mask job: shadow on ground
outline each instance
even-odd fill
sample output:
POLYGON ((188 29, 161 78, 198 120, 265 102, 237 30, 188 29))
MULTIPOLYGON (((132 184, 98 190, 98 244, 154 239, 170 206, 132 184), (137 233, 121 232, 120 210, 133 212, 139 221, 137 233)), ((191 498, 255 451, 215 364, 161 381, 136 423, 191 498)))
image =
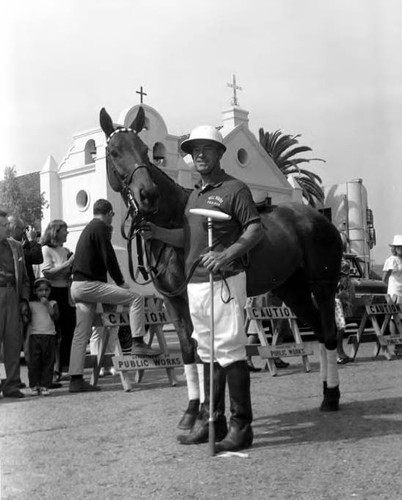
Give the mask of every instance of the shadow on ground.
POLYGON ((319 409, 298 411, 278 414, 274 417, 262 417, 255 419, 253 425, 256 437, 254 447, 256 448, 287 444, 295 445, 310 442, 356 441, 373 437, 384 437, 389 435, 402 436, 402 398, 384 398, 367 401, 351 402, 341 404, 339 412, 327 413, 320 412, 319 409))

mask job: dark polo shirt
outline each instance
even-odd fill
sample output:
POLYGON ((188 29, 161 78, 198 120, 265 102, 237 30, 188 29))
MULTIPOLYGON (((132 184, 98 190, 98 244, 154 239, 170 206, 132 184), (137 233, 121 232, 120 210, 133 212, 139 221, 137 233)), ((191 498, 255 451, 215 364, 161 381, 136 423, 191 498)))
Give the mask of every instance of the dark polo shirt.
MULTIPOLYGON (((223 169, 220 177, 215 184, 197 188, 191 193, 186 206, 184 227, 185 233, 185 251, 186 273, 188 275, 193 264, 200 256, 208 251, 208 240, 207 217, 191 214, 189 209, 198 208, 221 211, 232 216, 230 221, 213 221, 213 236, 214 250, 221 251, 230 246, 237 240, 250 223, 260 222, 260 217, 255 206, 250 190, 245 183, 227 174, 223 169)), ((189 281, 196 283, 209 281, 209 271, 203 265, 198 265, 189 281)), ((233 261, 225 272, 225 276, 231 276, 237 274, 244 269, 240 261, 233 261)))

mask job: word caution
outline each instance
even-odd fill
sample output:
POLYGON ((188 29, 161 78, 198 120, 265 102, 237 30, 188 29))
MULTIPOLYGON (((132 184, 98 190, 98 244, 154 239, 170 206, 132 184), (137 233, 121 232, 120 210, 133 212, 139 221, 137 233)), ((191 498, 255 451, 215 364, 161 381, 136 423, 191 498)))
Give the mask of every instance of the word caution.
MULTIPOLYGON (((130 325, 129 314, 124 312, 112 312, 108 313, 103 313, 102 318, 104 326, 113 326, 130 325)), ((145 311, 145 323, 151 325, 155 325, 164 324, 168 322, 166 315, 164 311, 145 311)))
POLYGON ((248 317, 251 319, 256 319, 254 320, 263 319, 286 319, 295 318, 295 316, 291 309, 285 306, 279 307, 260 307, 262 308, 254 307, 247 307, 248 317))
POLYGON ((368 314, 374 315, 402 313, 402 310, 399 304, 373 304, 369 305, 366 305, 366 309, 368 314))

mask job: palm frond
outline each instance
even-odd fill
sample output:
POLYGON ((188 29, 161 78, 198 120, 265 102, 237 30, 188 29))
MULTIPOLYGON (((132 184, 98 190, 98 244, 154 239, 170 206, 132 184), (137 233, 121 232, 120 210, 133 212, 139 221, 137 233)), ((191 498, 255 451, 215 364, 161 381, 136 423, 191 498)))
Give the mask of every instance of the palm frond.
POLYGON ((282 160, 285 161, 292 157, 292 156, 305 152, 312 151, 312 149, 310 147, 306 146, 299 146, 285 152, 284 153, 281 157, 282 160))
POLYGON ((303 198, 311 205, 315 207, 317 202, 323 202, 324 198, 324 193, 321 186, 322 180, 318 175, 308 170, 299 168, 299 164, 308 163, 312 161, 318 161, 325 162, 325 160, 318 158, 296 158, 295 156, 313 150, 308 146, 304 146, 300 145, 298 140, 300 134, 293 135, 285 134, 279 129, 272 133, 265 132, 263 128, 259 128, 259 134, 260 144, 270 156, 286 178, 291 175, 296 179, 302 190, 303 198))

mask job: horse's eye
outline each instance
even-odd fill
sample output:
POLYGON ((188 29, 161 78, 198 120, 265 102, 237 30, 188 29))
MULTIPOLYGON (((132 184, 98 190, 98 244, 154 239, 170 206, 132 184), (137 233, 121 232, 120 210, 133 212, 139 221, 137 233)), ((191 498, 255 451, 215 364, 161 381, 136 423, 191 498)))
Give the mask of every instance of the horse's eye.
POLYGON ((115 151, 111 151, 110 154, 113 158, 117 158, 118 157, 118 153, 115 151))

